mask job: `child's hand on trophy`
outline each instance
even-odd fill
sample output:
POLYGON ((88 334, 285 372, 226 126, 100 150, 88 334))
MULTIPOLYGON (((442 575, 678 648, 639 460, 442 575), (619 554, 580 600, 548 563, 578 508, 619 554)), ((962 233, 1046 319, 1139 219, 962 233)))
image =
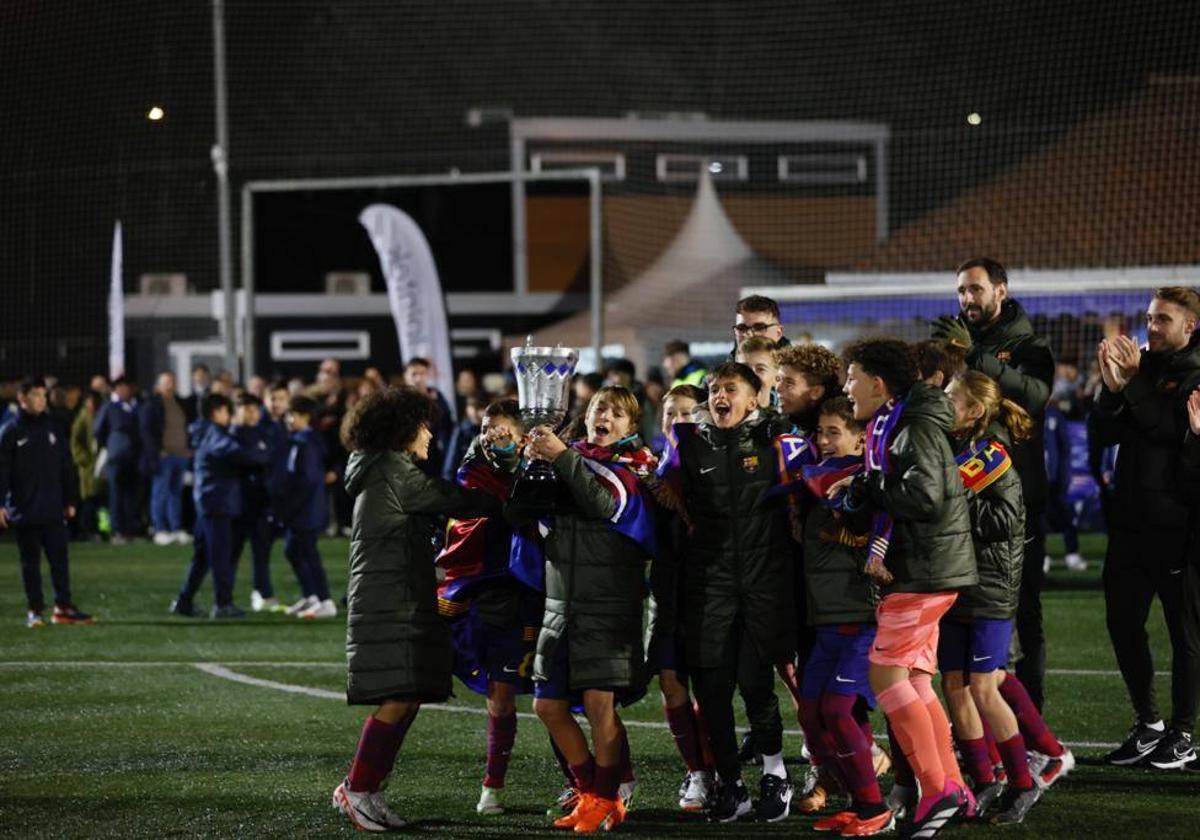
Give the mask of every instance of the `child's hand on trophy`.
POLYGON ((529 435, 529 442, 526 448, 526 453, 530 458, 548 461, 553 461, 567 449, 566 445, 554 432, 549 426, 544 425, 533 428, 529 435))

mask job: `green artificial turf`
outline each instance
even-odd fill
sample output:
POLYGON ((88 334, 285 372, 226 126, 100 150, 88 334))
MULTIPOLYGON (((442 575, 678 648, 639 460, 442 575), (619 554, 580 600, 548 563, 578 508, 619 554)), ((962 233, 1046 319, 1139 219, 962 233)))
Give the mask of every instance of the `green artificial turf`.
MULTIPOLYGON (((306 622, 264 615, 227 623, 169 618, 165 611, 182 574, 188 550, 140 543, 121 548, 72 546, 72 577, 78 605, 99 617, 96 626, 26 629, 15 547, 5 539, 0 550, 0 835, 27 837, 293 837, 350 835, 353 828, 328 806, 331 791, 346 771, 366 709, 347 707, 342 699, 343 621, 306 622), (290 693, 277 687, 243 684, 202 670, 194 663, 213 663, 244 677, 327 692, 330 697, 290 693)), ((1083 573, 1052 572, 1043 600, 1049 644, 1048 721, 1064 740, 1078 744, 1076 772, 1052 790, 1019 828, 955 827, 946 836, 994 833, 1015 837, 1193 836, 1200 811, 1200 775, 1107 768, 1097 758, 1124 735, 1132 717, 1107 639, 1098 570, 1103 541, 1092 537, 1083 544, 1093 569, 1083 573)), ((523 717, 508 777, 508 815, 486 818, 474 814, 486 746, 482 699, 461 688, 451 704, 477 713, 423 710, 400 755, 388 794, 418 833, 449 837, 560 836, 543 813, 561 784, 540 723, 523 717)), ((675 799, 682 772, 653 687, 645 699, 624 711, 640 781, 634 811, 619 833, 630 837, 787 836, 809 834, 812 818, 795 816, 778 824, 741 823, 713 828, 677 811, 675 799)), ((346 542, 323 541, 321 548, 335 593, 343 590, 346 542)), ((1164 626, 1156 610, 1149 627, 1160 673, 1169 666, 1164 626)), ((282 595, 295 595, 292 577, 277 548, 274 573, 282 595)), ((245 602, 249 570, 241 569, 238 593, 245 602)), ((799 738, 787 738, 786 755, 798 757, 799 738)), ((1168 679, 1158 677, 1159 693, 1169 707, 1168 679)))

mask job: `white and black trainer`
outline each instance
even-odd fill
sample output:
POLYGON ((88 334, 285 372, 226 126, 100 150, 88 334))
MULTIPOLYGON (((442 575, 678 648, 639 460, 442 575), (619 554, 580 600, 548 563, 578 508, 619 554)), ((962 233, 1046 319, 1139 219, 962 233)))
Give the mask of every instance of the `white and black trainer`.
POLYGON ((742 780, 739 778, 732 782, 721 782, 707 812, 707 818, 709 822, 732 822, 750 813, 752 809, 751 798, 742 780))
POLYGON ((1105 756, 1106 763, 1121 766, 1131 766, 1141 763, 1158 745, 1166 733, 1163 721, 1159 721, 1152 723, 1138 722, 1133 726, 1124 742, 1116 749, 1105 756))
POLYGON ((1160 770, 1178 769, 1182 768, 1197 757, 1191 734, 1172 728, 1166 734, 1146 759, 1149 765, 1160 770))
POLYGON ((406 827, 407 823, 389 807, 380 792, 357 792, 350 790, 347 781, 343 781, 334 791, 331 806, 346 815, 357 829, 374 833, 382 833, 406 827))
POLYGON ((758 819, 767 822, 776 822, 784 819, 790 814, 790 804, 794 793, 793 786, 789 778, 777 776, 772 773, 764 773, 760 782, 760 797, 754 806, 758 819))

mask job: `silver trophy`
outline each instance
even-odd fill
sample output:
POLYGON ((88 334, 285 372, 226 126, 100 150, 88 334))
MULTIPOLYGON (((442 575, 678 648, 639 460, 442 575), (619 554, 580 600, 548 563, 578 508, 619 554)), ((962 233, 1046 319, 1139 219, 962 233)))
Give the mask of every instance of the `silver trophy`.
MULTIPOLYGON (((512 348, 511 357, 516 378, 521 418, 528 430, 541 425, 549 426, 558 434, 566 420, 572 380, 578 361, 578 352, 574 348, 556 347, 534 347, 530 337, 525 346, 512 348)), ((549 512, 560 507, 563 494, 561 485, 548 462, 534 459, 527 462, 518 473, 511 495, 513 501, 549 512)))

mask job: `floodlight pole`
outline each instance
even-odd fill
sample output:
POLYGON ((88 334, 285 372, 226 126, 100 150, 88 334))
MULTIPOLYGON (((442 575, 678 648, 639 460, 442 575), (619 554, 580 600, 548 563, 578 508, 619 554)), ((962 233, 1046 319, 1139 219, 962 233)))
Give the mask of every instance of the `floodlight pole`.
POLYGON ((224 0, 213 0, 213 28, 216 141, 211 150, 211 157, 217 180, 218 214, 219 271, 224 307, 224 338, 226 367, 239 379, 236 307, 234 295, 231 241, 231 214, 228 175, 228 145, 226 63, 224 23, 224 0))

